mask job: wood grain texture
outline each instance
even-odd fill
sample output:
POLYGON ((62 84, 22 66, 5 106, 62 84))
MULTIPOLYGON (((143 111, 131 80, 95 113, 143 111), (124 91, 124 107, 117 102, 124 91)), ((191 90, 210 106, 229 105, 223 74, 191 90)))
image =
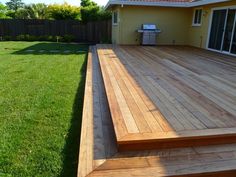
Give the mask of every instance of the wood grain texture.
MULTIPOLYGON (((108 103, 106 91, 103 83, 103 79, 96 51, 96 47, 91 47, 88 59, 86 82, 84 105, 81 138, 81 143, 78 172, 78 177, 82 177, 86 176, 93 177, 102 176, 100 177, 133 176, 143 176, 158 177, 162 176, 203 177, 214 177, 212 176, 233 177, 236 175, 236 144, 226 144, 218 145, 198 146, 198 143, 193 147, 160 149, 136 151, 117 152, 116 135, 115 137, 114 128, 108 103)), ((132 92, 132 96, 138 100, 142 99, 144 103, 135 102, 144 116, 146 113, 143 111, 147 109, 150 111, 147 115, 153 119, 163 121, 167 124, 166 119, 162 120, 162 114, 155 110, 151 111, 156 104, 157 97, 153 100, 156 92, 152 92, 152 97, 145 93, 147 89, 153 86, 151 84, 144 87, 144 85, 140 86, 141 77, 137 82, 134 70, 123 61, 117 59, 111 67, 111 70, 119 74, 114 78, 122 77, 122 80, 117 81, 117 85, 126 86, 128 92, 132 92), (127 68, 127 73, 121 72, 119 70, 123 71, 127 68), (143 105, 146 109, 141 109, 143 105)), ((175 95, 176 100, 182 104, 188 110, 196 117, 200 116, 203 120, 207 118, 211 115, 211 110, 205 109, 203 105, 197 104, 187 93, 181 91, 176 87, 171 88, 168 84, 172 85, 172 81, 164 80, 159 83, 160 87, 164 87, 170 93, 175 95)), ((208 57, 212 63, 211 57, 217 58, 213 62, 217 64, 223 59, 220 54, 218 59, 216 54, 192 48, 188 48, 183 51, 183 48, 175 47, 172 48, 164 47, 165 51, 169 51, 165 56, 173 56, 193 55, 195 50, 202 57, 208 57), (174 51, 175 55, 170 54, 174 51), (191 54, 185 51, 191 51, 191 54)), ((201 130, 205 132, 202 134, 220 134, 221 128, 224 133, 234 133, 234 127, 223 124, 219 124, 212 119, 202 124, 211 126, 201 130)), ((156 131, 156 133, 164 134, 168 137, 176 136, 177 132, 183 137, 188 134, 192 136, 196 136, 196 131, 200 131, 199 129, 178 131, 174 128, 181 128, 177 126, 165 128, 157 121, 163 131, 156 131)), ((233 89, 235 84, 226 80, 222 82, 222 77, 218 76, 214 76, 215 79, 233 89)), ((234 66, 234 60, 230 57, 226 57, 222 62, 224 66, 234 66)), ((120 54, 130 56, 129 51, 125 49, 119 49, 119 52, 114 49, 117 55, 120 54)), ((149 132, 142 134, 146 138, 153 139, 149 132)), ((199 68, 195 68, 190 65, 185 65, 199 73, 199 68)), ((159 55, 164 55, 163 51, 161 49, 159 55)), ((222 141, 217 136, 215 141, 222 141)), ((135 139, 132 134, 128 135, 135 139)), ((184 139, 182 144, 186 143, 184 139)), ((133 61, 129 58, 129 62, 133 61)), ((170 121, 178 119, 170 119, 170 121)), ((109 52, 110 49, 106 46, 109 52)), ((231 94, 226 92, 226 95, 231 94)), ((185 112, 181 109, 183 114, 185 112)), ((150 129, 153 130, 150 125, 150 129)))
POLYGON ((102 77, 95 46, 91 46, 89 49, 86 77, 84 103, 82 121, 81 137, 79 158, 78 177, 85 177, 95 169, 106 161, 106 159, 112 156, 117 152, 115 135, 113 129, 110 112, 108 108, 107 98, 105 92, 102 77))
POLYGON ((174 147, 184 146, 203 145, 210 143, 215 144, 215 138, 220 137, 219 143, 231 143, 235 142, 236 132, 232 131, 236 126, 236 88, 231 84, 222 83, 212 76, 225 78, 228 82, 232 81, 236 82, 235 75, 236 77, 235 62, 231 58, 226 62, 220 57, 215 60, 208 59, 208 55, 204 56, 204 51, 199 55, 200 51, 194 51, 197 49, 185 47, 150 47, 97 45, 99 60, 107 94, 114 93, 112 97, 108 95, 108 102, 111 113, 117 139, 119 150, 138 150, 147 148, 174 147), (120 110, 121 115, 115 114, 116 109, 120 110), (122 127, 126 128, 127 132, 122 131, 122 127), (174 135, 170 139, 169 134, 174 135), (212 69, 217 70, 215 74, 212 69), (182 143, 184 139, 187 143, 182 143))
POLYGON ((80 146, 79 160, 78 175, 79 177, 83 177, 87 175, 91 172, 93 171, 93 158, 94 160, 93 153, 93 113, 92 86, 92 56, 91 47, 90 47, 88 56, 87 65, 86 81, 85 86, 86 87, 85 92, 85 97, 84 101, 82 125, 81 131, 80 146))

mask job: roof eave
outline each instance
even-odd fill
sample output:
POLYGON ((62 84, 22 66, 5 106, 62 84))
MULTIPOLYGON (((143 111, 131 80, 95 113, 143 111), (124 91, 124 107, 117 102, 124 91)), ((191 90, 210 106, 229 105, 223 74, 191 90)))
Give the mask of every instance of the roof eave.
POLYGON ((231 1, 232 0, 207 0, 192 2, 159 2, 150 2, 132 1, 128 1, 122 0, 124 1, 116 0, 110 0, 105 7, 105 9, 109 10, 112 6, 119 5, 128 5, 145 6, 151 6, 168 7, 194 7, 204 5, 216 3, 231 1))
POLYGON ((202 1, 198 1, 190 3, 189 2, 189 7, 194 7, 198 6, 211 4, 223 2, 232 1, 230 0, 204 0, 202 1))
POLYGON ((137 2, 133 1, 131 2, 127 1, 111 0, 113 1, 109 1, 105 7, 107 9, 108 9, 113 6, 116 5, 129 5, 144 6, 154 6, 169 7, 188 7, 188 3, 184 2, 180 3, 174 3, 158 2, 139 2, 141 1, 137 2))

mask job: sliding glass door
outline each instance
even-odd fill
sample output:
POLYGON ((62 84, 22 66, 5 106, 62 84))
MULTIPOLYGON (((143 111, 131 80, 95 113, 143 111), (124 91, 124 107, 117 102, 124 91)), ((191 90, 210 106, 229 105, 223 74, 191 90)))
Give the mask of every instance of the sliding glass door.
MULTIPOLYGON (((236 54, 236 31, 235 33, 236 30, 235 28, 234 32, 232 43, 231 53, 234 54, 236 54)), ((235 27, 236 29, 236 21, 235 23, 235 27)))
POLYGON ((235 18, 236 10, 228 10, 228 12, 226 22, 224 35, 223 42, 223 46, 222 50, 225 52, 230 52, 232 41, 233 34, 234 30, 235 18))
POLYGON ((210 35, 209 48, 217 50, 221 50, 222 40, 224 32, 225 21, 226 17, 227 10, 215 10, 213 13, 212 23, 210 35))
POLYGON ((213 12, 211 28, 209 41, 208 48, 226 53, 229 53, 236 54, 236 42, 235 44, 236 38, 236 13, 236 9, 223 9, 219 10, 214 10, 213 12))

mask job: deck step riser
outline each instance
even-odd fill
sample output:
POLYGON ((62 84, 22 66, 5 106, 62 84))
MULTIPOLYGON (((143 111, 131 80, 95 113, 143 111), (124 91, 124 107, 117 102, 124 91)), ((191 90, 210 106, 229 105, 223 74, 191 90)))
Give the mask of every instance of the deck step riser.
POLYGON ((179 148, 189 147, 200 146, 205 146, 214 145, 227 144, 236 143, 236 133, 235 135, 226 137, 228 136, 222 137, 223 136, 211 138, 212 137, 202 137, 202 139, 188 139, 182 140, 176 139, 168 140, 170 141, 165 140, 161 142, 149 141, 151 142, 145 141, 147 142, 136 142, 124 144, 121 143, 123 142, 118 142, 118 148, 119 152, 130 151, 150 150, 160 149, 179 148))

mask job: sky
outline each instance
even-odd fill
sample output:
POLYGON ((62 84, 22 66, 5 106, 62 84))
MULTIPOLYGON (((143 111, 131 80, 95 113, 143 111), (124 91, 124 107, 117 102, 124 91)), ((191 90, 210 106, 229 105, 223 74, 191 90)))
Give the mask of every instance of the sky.
MULTIPOLYGON (((80 5, 80 0, 22 0, 23 2, 27 4, 30 3, 43 3, 47 4, 60 3, 64 3, 65 1, 70 4, 75 5, 80 5)), ((100 5, 101 5, 105 6, 108 1, 109 0, 92 0, 95 2, 100 5)), ((0 0, 1 3, 5 3, 9 1, 10 0, 0 0)))

